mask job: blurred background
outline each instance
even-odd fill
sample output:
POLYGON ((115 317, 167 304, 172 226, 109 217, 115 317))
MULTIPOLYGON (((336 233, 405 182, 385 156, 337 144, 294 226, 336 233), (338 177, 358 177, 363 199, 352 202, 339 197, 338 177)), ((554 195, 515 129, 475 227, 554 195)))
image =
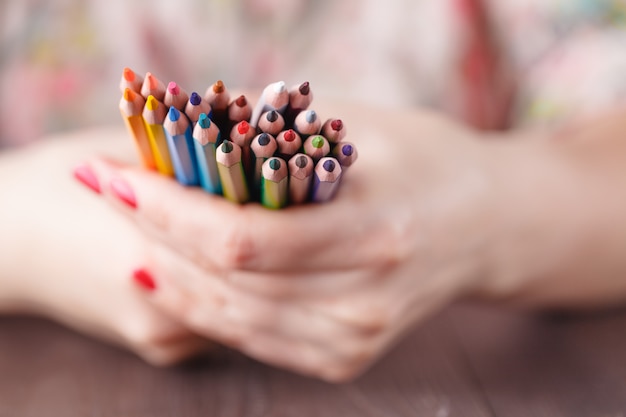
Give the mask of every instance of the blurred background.
POLYGON ((3 146, 25 143, 48 133, 90 125, 121 122, 117 108, 119 97, 118 82, 126 65, 141 74, 151 71, 165 83, 176 81, 188 92, 202 92, 219 78, 231 89, 258 88, 281 79, 289 85, 309 80, 315 94, 390 106, 426 106, 439 108, 480 127, 489 128, 556 120, 583 106, 596 109, 626 95, 626 38, 624 34, 625 0, 344 0, 126 0, 1 0, 0 7, 0 141, 3 146))

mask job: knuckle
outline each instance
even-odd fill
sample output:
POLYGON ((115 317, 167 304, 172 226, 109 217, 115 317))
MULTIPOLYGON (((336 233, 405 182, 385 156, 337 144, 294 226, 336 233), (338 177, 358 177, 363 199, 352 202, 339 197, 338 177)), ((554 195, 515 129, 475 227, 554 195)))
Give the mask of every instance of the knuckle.
POLYGON ((321 378, 328 382, 338 384, 343 383, 347 383, 353 381, 356 377, 360 375, 363 370, 363 366, 347 365, 344 364, 340 365, 330 366, 323 370, 323 371, 320 375, 321 378))
POLYGON ((226 229, 223 244, 219 250, 219 257, 218 261, 225 269, 244 269, 255 258, 257 250, 253 237, 252 230, 254 226, 248 221, 246 215, 241 215, 238 220, 225 227, 226 229))
POLYGON ((336 317, 351 327, 355 331, 360 334, 374 336, 383 332, 389 325, 389 316, 386 308, 370 303, 366 303, 349 301, 340 309, 341 313, 336 317))

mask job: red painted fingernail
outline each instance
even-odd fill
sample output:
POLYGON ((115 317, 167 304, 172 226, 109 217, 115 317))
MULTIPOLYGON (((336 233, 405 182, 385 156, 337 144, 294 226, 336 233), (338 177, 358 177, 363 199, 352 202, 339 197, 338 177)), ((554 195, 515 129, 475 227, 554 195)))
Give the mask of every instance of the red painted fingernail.
POLYGON ((119 179, 113 179, 110 183, 110 188, 113 194, 119 199, 133 209, 137 208, 137 204, 134 192, 130 186, 126 181, 119 179))
POLYGON ((134 282, 145 290, 151 292, 156 290, 156 284, 151 274, 146 270, 141 268, 135 270, 132 275, 134 282))
POLYGON ((87 165, 83 164, 76 167, 73 172, 74 177, 89 188, 100 195, 101 190, 99 182, 95 174, 92 169, 87 165))

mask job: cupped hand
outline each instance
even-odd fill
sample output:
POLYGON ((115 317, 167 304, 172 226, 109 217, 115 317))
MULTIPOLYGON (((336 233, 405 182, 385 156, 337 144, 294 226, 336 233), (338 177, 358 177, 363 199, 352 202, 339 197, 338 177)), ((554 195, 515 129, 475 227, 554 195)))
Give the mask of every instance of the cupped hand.
POLYGON ((442 117, 423 112, 380 110, 341 104, 322 106, 315 107, 322 116, 341 117, 348 127, 348 138, 359 148, 359 159, 345 174, 337 198, 326 204, 309 204, 275 211, 253 204, 238 206, 198 188, 185 188, 170 178, 106 159, 94 159, 87 162, 100 182, 108 203, 125 214, 152 242, 137 261, 149 272, 157 287, 145 295, 153 304, 198 333, 238 349, 262 361, 334 382, 350 379, 359 374, 394 344, 406 331, 428 315, 473 290, 486 272, 485 254, 490 243, 490 191, 492 174, 480 140, 470 131, 442 117))

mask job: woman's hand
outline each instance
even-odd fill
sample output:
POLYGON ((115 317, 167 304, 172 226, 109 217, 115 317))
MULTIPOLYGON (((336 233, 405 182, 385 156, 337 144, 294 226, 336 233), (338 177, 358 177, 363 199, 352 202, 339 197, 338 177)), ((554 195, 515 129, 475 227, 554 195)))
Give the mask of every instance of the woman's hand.
POLYGON ((186 188, 158 174, 99 159, 88 162, 110 203, 123 212, 147 235, 156 239, 137 260, 150 272, 158 287, 146 295, 153 304, 197 332, 239 349, 257 359, 336 382, 352 378, 378 357, 419 320, 474 289, 486 272, 486 248, 491 242, 491 172, 481 144, 472 133, 438 116, 411 111, 402 112, 378 111, 351 106, 320 109, 320 115, 342 117, 349 129, 349 139, 359 147, 359 160, 345 173, 343 184, 336 198, 328 204, 311 204, 273 212, 254 203, 239 207, 196 188, 186 188))
POLYGON ((133 280, 149 284, 138 268, 146 245, 153 245, 151 240, 144 237, 121 216, 103 206, 94 193, 86 193, 72 177, 71 170, 81 159, 98 151, 114 155, 129 155, 133 152, 122 132, 103 131, 80 131, 70 137, 51 138, 23 149, 0 154, 0 281, 0 312, 19 312, 43 315, 60 321, 84 332, 129 348, 153 364, 166 365, 185 359, 206 349, 207 341, 196 335, 174 317, 163 313, 147 302, 133 280))

